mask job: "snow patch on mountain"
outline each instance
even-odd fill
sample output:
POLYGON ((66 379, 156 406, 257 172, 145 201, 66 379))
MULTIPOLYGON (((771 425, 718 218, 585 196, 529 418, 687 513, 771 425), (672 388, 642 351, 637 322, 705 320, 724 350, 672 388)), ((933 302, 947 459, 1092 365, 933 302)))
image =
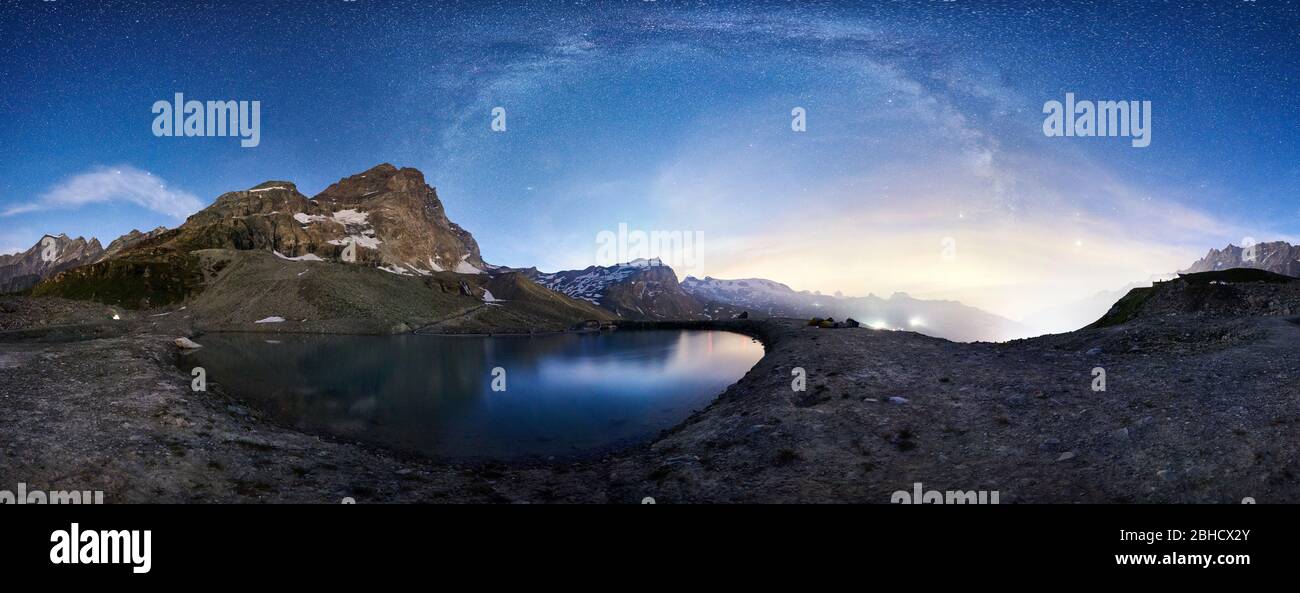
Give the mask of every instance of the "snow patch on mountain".
POLYGON ((328 241, 329 245, 344 246, 351 242, 360 247, 364 247, 370 249, 377 249, 382 241, 374 237, 364 235, 355 234, 349 235, 348 239, 335 239, 328 241))
POLYGON ((455 273, 466 274, 483 274, 484 272, 467 261, 469 254, 466 254, 462 256, 455 269, 455 273))
POLYGON ((715 300, 732 301, 737 300, 756 301, 761 299, 780 298, 790 298, 799 294, 787 285, 770 280, 756 278, 732 280, 726 280, 707 277, 702 280, 689 276, 681 284, 683 289, 690 293, 700 296, 711 297, 725 296, 729 298, 715 300))
POLYGON ((335 221, 345 225, 364 225, 368 224, 368 213, 352 209, 345 209, 334 212, 332 217, 335 221))
POLYGON ((380 270, 393 274, 403 276, 412 276, 413 274, 406 270, 395 265, 388 265, 379 267, 380 270))
POLYGON ((282 259, 290 261, 325 261, 315 254, 310 253, 295 257, 290 257, 283 254, 278 251, 272 251, 276 256, 282 259))
POLYGON ((660 266, 664 265, 661 259, 656 257, 648 259, 644 258, 639 258, 631 261, 625 264, 620 264, 617 266, 639 268, 660 266))

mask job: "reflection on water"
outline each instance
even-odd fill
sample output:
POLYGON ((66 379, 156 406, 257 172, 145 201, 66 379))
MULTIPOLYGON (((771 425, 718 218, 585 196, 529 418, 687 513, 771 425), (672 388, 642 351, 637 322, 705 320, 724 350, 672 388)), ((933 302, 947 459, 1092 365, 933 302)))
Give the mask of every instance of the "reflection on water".
POLYGON ((763 354, 761 346, 749 337, 714 331, 627 331, 528 337, 363 336, 261 336, 253 334, 209 334, 202 337, 203 348, 184 358, 184 367, 204 366, 208 379, 293 426, 454 459, 509 459, 533 456, 577 456, 648 439, 700 409, 751 368, 763 354), (505 368, 506 392, 492 391, 493 367, 505 368))

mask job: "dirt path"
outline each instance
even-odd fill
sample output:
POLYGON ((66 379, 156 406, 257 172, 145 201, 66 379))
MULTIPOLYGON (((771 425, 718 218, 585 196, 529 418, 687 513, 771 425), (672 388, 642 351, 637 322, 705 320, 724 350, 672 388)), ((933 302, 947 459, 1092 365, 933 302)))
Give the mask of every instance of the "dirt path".
POLYGON ((471 319, 489 306, 485 303, 446 317, 438 320, 416 329, 413 333, 426 335, 443 333, 436 329, 447 324, 471 319))

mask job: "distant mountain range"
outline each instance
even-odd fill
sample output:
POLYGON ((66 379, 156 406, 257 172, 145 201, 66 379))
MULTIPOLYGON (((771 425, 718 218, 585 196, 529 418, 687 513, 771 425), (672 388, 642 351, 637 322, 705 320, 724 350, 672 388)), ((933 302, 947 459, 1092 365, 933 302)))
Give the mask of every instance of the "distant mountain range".
MULTIPOLYGON (((448 219, 436 192, 418 170, 383 164, 341 180, 309 199, 289 181, 268 181, 246 190, 227 192, 175 229, 130 232, 102 248, 97 240, 52 235, 23 253, 0 256, 0 292, 23 292, 94 300, 124 307, 149 308, 205 298, 219 302, 196 302, 195 310, 211 312, 218 327, 241 316, 240 295, 261 286, 310 315, 371 316, 381 325, 446 324, 453 316, 457 327, 483 329, 504 323, 556 327, 591 319, 718 319, 745 313, 752 317, 853 318, 870 328, 911 330, 957 341, 997 341, 1027 336, 1041 321, 1016 322, 957 302, 916 299, 902 292, 888 297, 841 297, 796 290, 769 279, 678 278, 674 270, 656 259, 546 273, 533 268, 509 268, 485 263, 471 234, 448 219), (353 278, 345 274, 285 275, 285 266, 310 263, 346 264, 419 282, 371 281, 370 296, 350 295, 356 287, 334 286, 322 278, 353 278), (434 289, 440 306, 388 309, 364 301, 411 298, 383 291, 419 291, 434 289)), ((1186 271, 1190 272, 1253 266, 1287 275, 1300 275, 1300 249, 1278 241, 1257 245, 1253 261, 1241 247, 1216 248, 1186 271)), ((1127 291, 1106 291, 1061 311, 1048 312, 1064 332, 1093 322, 1127 291)))
POLYGON ((794 290, 784 284, 770 280, 757 278, 733 280, 688 277, 682 284, 684 291, 703 300, 727 304, 761 316, 808 318, 816 317, 853 318, 866 326, 881 329, 909 330, 956 341, 999 341, 1023 336, 1026 329, 1015 321, 954 301, 916 299, 905 293, 896 293, 887 298, 870 295, 863 297, 832 296, 794 290))
POLYGON ((533 274, 533 278, 543 286, 555 291, 596 304, 623 318, 649 320, 676 319, 706 319, 730 316, 734 312, 716 306, 712 307, 684 291, 674 271, 657 259, 640 259, 628 263, 605 267, 593 266, 580 270, 533 274))
POLYGON ((1230 245, 1223 249, 1211 249, 1207 255, 1180 273, 1194 273, 1224 270, 1234 268, 1246 268, 1259 269, 1293 277, 1300 277, 1300 246, 1295 246, 1283 241, 1256 243, 1249 247, 1241 247, 1230 245))
POLYGON ((8 255, 0 255, 0 294, 27 291, 43 279, 65 270, 100 261, 114 256, 131 245, 166 231, 162 226, 145 234, 136 229, 111 242, 107 249, 103 248, 98 240, 93 238, 88 241, 80 236, 73 240, 64 234, 56 236, 46 235, 31 248, 24 252, 8 255))
POLYGON ((863 324, 882 329, 905 329, 958 341, 995 341, 1024 336, 1025 329, 1014 321, 952 301, 920 300, 899 292, 888 299, 876 297, 836 297, 796 291, 784 284, 766 279, 725 280, 708 277, 702 280, 692 277, 679 281, 674 270, 657 259, 641 259, 612 266, 593 266, 580 270, 544 273, 532 268, 517 270, 550 289, 600 306, 623 318, 643 320, 674 319, 720 319, 746 313, 751 317, 836 318, 855 318, 863 324))
POLYGON ((73 240, 65 235, 52 236, 46 235, 27 251, 10 255, 0 255, 0 293, 9 293, 29 290, 44 278, 62 271, 97 261, 105 253, 98 240, 92 238, 89 242, 80 236, 73 240))

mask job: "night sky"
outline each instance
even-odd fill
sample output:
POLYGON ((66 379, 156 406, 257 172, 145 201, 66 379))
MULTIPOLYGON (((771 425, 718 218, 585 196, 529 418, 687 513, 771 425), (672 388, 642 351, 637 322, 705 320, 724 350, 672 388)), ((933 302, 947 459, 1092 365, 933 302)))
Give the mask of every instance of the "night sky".
POLYGON ((0 252, 27 249, 45 233, 94 236, 105 243, 130 229, 175 226, 221 194, 272 179, 291 180, 307 195, 381 162, 419 168, 438 190, 449 216, 476 236, 489 263, 557 270, 596 264, 595 235, 625 222, 634 228, 703 233, 697 275, 771 278, 801 289, 951 298, 1014 317, 1187 266, 1212 246, 1300 237, 1300 143, 1296 96, 1300 81, 1300 8, 1291 2, 1105 3, 876 2, 856 4, 585 2, 515 4, 319 0, 310 2, 114 2, 21 0, 0 2, 0 252), (1043 103, 1071 92, 1080 99, 1152 101, 1152 145, 1134 149, 1127 138, 1048 138, 1042 133, 1043 103), (178 92, 194 100, 260 100, 261 144, 243 149, 234 138, 157 138, 150 106, 178 92), (791 108, 807 109, 807 132, 791 131, 791 108), (507 109, 507 132, 491 131, 491 109, 507 109), (945 238, 956 253, 941 254, 945 238))

